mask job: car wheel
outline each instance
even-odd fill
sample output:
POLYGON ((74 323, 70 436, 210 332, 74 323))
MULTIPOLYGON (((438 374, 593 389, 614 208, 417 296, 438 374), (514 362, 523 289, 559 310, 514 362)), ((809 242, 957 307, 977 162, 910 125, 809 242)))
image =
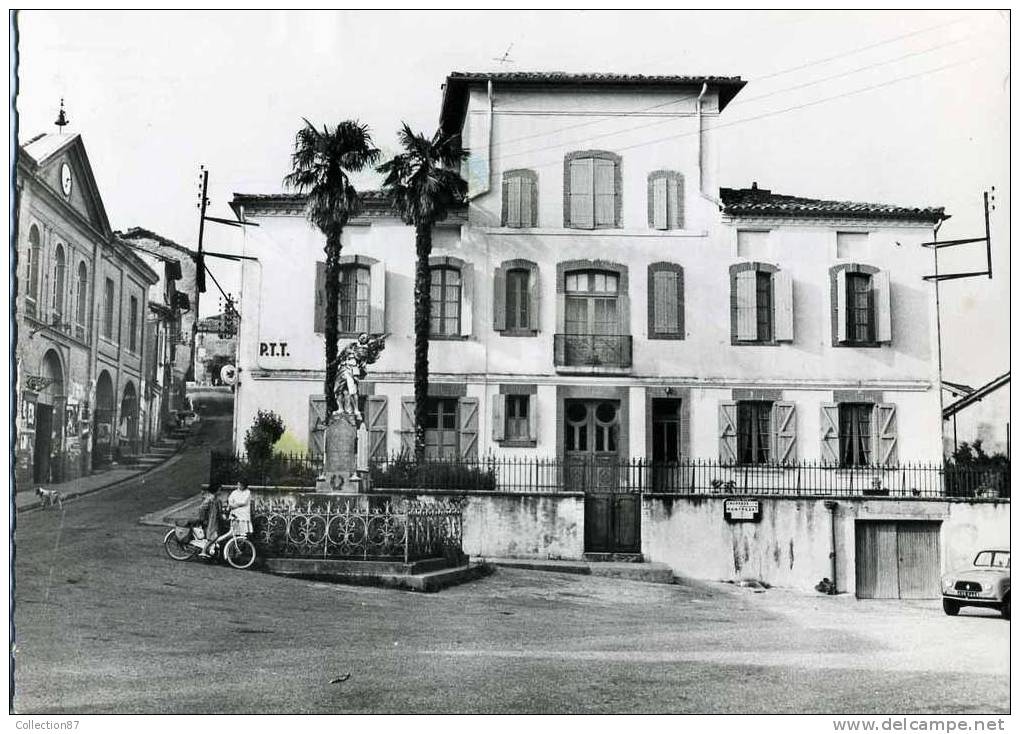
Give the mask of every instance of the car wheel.
POLYGON ((1001 607, 1001 614, 1004 619, 1009 620, 1010 616, 1011 601, 1008 595, 1003 601, 1001 607))
POLYGON ((960 608, 960 604, 955 601, 947 599, 943 599, 943 609, 946 615, 955 616, 959 613, 960 608))

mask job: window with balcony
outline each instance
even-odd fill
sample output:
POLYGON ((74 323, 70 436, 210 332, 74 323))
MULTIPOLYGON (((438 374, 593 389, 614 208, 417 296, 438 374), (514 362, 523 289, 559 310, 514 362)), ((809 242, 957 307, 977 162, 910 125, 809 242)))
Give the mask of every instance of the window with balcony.
POLYGON ((625 367, 630 365, 631 336, 623 334, 625 322, 621 312, 621 278, 618 272, 591 269, 567 272, 564 279, 564 333, 558 336, 561 364, 565 366, 596 366, 625 367))

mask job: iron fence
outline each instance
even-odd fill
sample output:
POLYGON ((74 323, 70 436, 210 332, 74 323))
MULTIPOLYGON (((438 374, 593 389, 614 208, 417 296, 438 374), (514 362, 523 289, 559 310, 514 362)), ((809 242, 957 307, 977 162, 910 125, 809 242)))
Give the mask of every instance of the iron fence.
POLYGON ((568 366, 591 367, 601 366, 626 368, 632 365, 632 337, 628 335, 596 334, 554 334, 554 361, 556 366, 568 366))
POLYGON ((428 502, 405 501, 395 506, 389 502, 363 504, 349 498, 314 496, 256 498, 252 504, 253 537, 260 551, 268 557, 289 557, 413 562, 419 560, 437 558, 457 559, 462 556, 463 514, 458 503, 444 501, 428 502))
MULTIPOLYGON (((729 464, 710 459, 694 459, 677 462, 656 462, 643 458, 624 460, 596 457, 572 458, 486 456, 472 459, 430 458, 418 461, 406 453, 373 460, 368 472, 368 486, 376 490, 397 489, 451 491, 488 491, 514 493, 602 492, 656 494, 740 494, 790 496, 885 496, 907 498, 959 497, 964 498, 1009 498, 1009 464, 990 467, 967 467, 919 462, 880 467, 876 466, 841 467, 820 462, 802 461, 784 464, 729 464)), ((289 487, 312 487, 322 470, 322 458, 305 455, 278 455, 255 467, 235 455, 213 453, 210 483, 229 484, 243 478, 253 485, 289 487)))

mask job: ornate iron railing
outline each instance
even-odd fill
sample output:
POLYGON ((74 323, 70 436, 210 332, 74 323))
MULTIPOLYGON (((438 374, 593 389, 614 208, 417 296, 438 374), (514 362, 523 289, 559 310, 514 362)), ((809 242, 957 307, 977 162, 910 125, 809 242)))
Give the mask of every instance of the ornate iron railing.
POLYGON ((632 363, 632 337, 627 335, 577 334, 554 334, 554 362, 556 366, 581 367, 612 367, 623 368, 630 367, 632 363))
POLYGON ((260 551, 268 557, 297 557, 306 558, 403 561, 408 562, 425 559, 459 557, 462 552, 463 525, 461 508, 457 503, 443 501, 429 502, 404 501, 395 506, 387 497, 380 497, 378 503, 361 498, 332 497, 320 495, 292 495, 279 498, 255 498, 252 504, 253 536, 260 551))

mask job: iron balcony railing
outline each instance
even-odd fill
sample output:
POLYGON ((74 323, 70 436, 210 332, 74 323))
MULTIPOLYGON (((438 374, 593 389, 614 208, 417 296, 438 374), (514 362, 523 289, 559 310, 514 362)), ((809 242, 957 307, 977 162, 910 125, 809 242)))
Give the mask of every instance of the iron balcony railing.
MULTIPOLYGON (((389 489, 523 493, 597 492, 661 494, 809 496, 930 498, 949 497, 974 498, 1009 498, 1009 464, 990 467, 965 467, 921 462, 905 463, 894 466, 841 467, 819 462, 805 461, 783 464, 730 464, 711 459, 695 459, 672 462, 657 462, 642 458, 623 460, 613 457, 564 458, 489 456, 471 459, 433 458, 417 461, 406 452, 383 459, 375 459, 369 467, 367 487, 382 491, 389 489)), ((312 488, 322 469, 322 458, 305 455, 277 455, 257 467, 231 454, 213 453, 210 482, 226 485, 244 477, 251 485, 312 488)))
POLYGON ((627 368, 632 365, 632 337, 627 335, 582 334, 554 334, 554 364, 558 367, 602 367, 627 368))

